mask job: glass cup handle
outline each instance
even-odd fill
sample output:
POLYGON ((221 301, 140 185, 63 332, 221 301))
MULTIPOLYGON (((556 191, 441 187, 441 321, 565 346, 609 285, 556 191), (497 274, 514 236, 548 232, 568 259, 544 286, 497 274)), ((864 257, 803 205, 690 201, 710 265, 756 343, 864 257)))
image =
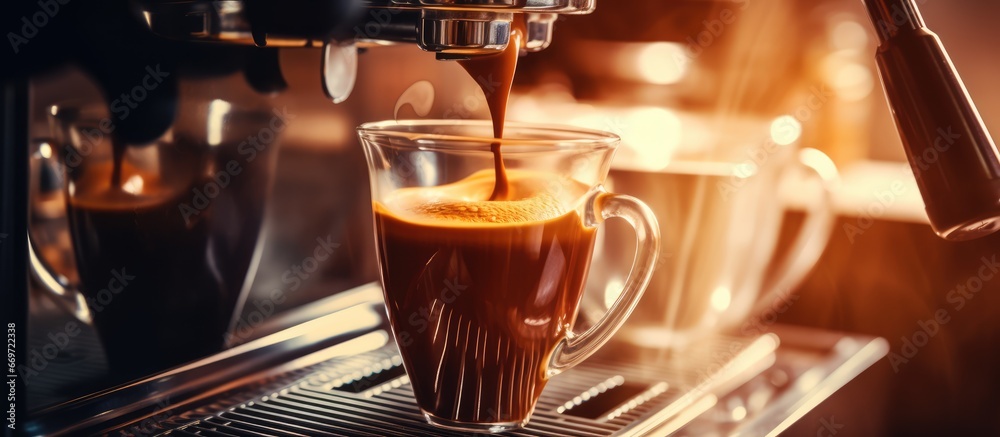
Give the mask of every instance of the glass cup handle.
POLYGON ((773 304, 780 291, 789 290, 798 285, 812 269, 824 251, 830 238, 835 218, 833 202, 833 189, 839 181, 839 175, 831 159, 818 149, 804 148, 798 152, 797 166, 805 169, 822 183, 822 195, 805 210, 806 217, 784 260, 775 272, 773 280, 768 281, 751 314, 758 314, 773 304))
POLYGON ((653 275, 659 253, 660 236, 658 223, 651 209, 638 199, 628 196, 608 193, 602 187, 588 199, 584 220, 587 226, 596 226, 611 218, 620 218, 625 220, 634 228, 637 242, 634 261, 621 293, 615 302, 598 322, 585 332, 578 335, 570 331, 565 338, 557 344, 552 354, 547 373, 549 377, 556 375, 580 363, 606 344, 635 308, 653 275))
POLYGON ((36 244, 29 230, 28 235, 28 244, 30 268, 32 274, 52 299, 83 323, 91 324, 92 320, 86 300, 75 284, 71 284, 69 280, 62 275, 55 273, 51 266, 37 255, 36 244))

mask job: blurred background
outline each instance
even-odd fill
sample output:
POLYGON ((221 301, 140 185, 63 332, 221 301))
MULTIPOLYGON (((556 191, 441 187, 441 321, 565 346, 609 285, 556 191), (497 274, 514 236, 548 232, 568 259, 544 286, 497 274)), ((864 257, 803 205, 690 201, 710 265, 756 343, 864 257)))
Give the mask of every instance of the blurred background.
MULTIPOLYGON (((797 296, 758 326, 784 323, 882 336, 891 342, 891 354, 793 427, 791 435, 823 435, 822 420, 835 420, 842 435, 995 435, 1000 432, 1000 352, 993 342, 1000 341, 1000 279, 986 274, 1000 250, 1000 235, 960 244, 937 239, 927 224, 920 196, 908 167, 873 63, 877 37, 859 0, 633 0, 621 2, 603 1, 592 15, 560 18, 552 47, 520 59, 508 120, 563 123, 615 132, 624 138, 614 168, 658 174, 683 161, 745 163, 764 147, 821 149, 840 172, 840 183, 832 195, 836 217, 828 243, 814 269, 793 290, 797 296), (947 314, 947 322, 928 323, 941 313, 947 314)), ((343 247, 280 306, 273 316, 342 289, 377 279, 367 193, 365 160, 353 130, 361 122, 397 118, 485 119, 489 115, 479 86, 456 63, 441 62, 409 45, 368 49, 360 58, 358 81, 351 99, 335 106, 320 92, 319 50, 287 48, 279 53, 289 89, 269 102, 295 115, 282 141, 263 261, 251 293, 262 297, 280 285, 281 272, 312 251, 317 236, 332 235, 343 247)), ((993 86, 1000 66, 995 50, 1000 30, 992 21, 1000 12, 1000 1, 926 0, 920 4, 929 27, 941 36, 988 126, 1000 131, 1000 95, 993 86)), ((57 80, 36 82, 36 100, 44 103, 66 98, 68 87, 83 99, 98 96, 81 76, 77 88, 63 71, 57 80)), ((792 188, 760 195, 758 202, 808 203, 811 191, 792 188)), ((791 208, 777 242, 778 252, 788 247, 803 215, 791 208)), ((205 80, 234 94, 250 94, 242 77, 205 80)), ((72 264, 72 255, 54 249, 42 255, 56 263, 72 264)), ((45 130, 45 104, 38 104, 34 118, 40 132, 45 130)), ((183 87, 181 93, 197 97, 201 85, 196 81, 183 87)), ((53 241, 69 241, 65 233, 46 236, 53 241)), ((44 201, 35 213, 45 215, 44 201)))
MULTIPOLYGON (((605 2, 591 15, 559 20, 554 44, 542 53, 521 58, 509 113, 512 120, 561 122, 616 132, 624 138, 615 166, 655 172, 670 167, 672 161, 698 159, 742 161, 767 141, 819 149, 829 155, 841 173, 841 183, 833 198, 837 215, 828 246, 814 269, 796 289, 798 298, 779 314, 777 322, 883 336, 891 342, 891 354, 791 430, 790 435, 821 435, 821 420, 835 418, 844 435, 984 435, 1000 433, 1000 349, 994 346, 1000 339, 1000 281, 983 280, 982 291, 958 304, 954 289, 977 276, 984 257, 991 259, 1000 249, 1000 236, 958 244, 937 239, 927 224, 923 206, 890 115, 874 63, 877 38, 859 0, 770 0, 766 1, 634 0, 626 4, 605 2), (918 332, 943 308, 951 318, 914 353, 903 346, 924 340, 918 332), (801 131, 766 128, 799 124, 801 131)), ((347 139, 357 121, 393 117, 397 98, 416 81, 429 81, 437 93, 429 118, 487 118, 486 108, 474 82, 455 64, 436 62, 406 46, 369 51, 362 57, 357 98, 333 109, 347 139)), ((992 47, 1000 40, 1000 30, 991 21, 1000 11, 1000 1, 929 0, 920 4, 929 27, 941 36, 989 128, 1000 129, 1000 96, 993 87, 1000 65, 992 47)), ((789 213, 780 246, 787 246, 799 216, 789 213)), ((399 118, 416 117, 403 108, 399 118)), ((329 146, 329 135, 315 140, 329 146)), ((764 196, 759 202, 778 201, 764 196)))

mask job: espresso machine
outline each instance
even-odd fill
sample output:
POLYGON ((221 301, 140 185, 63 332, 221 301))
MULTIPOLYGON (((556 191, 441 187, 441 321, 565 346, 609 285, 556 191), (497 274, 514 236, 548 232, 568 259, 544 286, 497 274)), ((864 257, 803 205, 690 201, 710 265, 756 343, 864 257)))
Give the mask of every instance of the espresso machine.
MULTIPOLYGON (((350 106, 371 98, 384 100, 375 82, 400 82, 408 62, 456 61, 498 53, 508 46, 512 22, 524 20, 527 52, 544 51, 553 41, 555 24, 565 16, 594 12, 596 0, 387 0, 263 2, 250 0, 69 2, 55 1, 15 5, 10 52, 5 52, 3 80, 2 243, 6 307, 25 346, 16 360, 33 379, 17 395, 17 427, 28 435, 423 435, 441 433, 421 421, 383 312, 371 233, 370 199, 355 186, 365 186, 362 161, 351 128, 374 113, 390 116, 382 106, 378 111, 350 106), (84 324, 64 329, 92 309, 86 300, 65 291, 75 279, 33 270, 32 264, 53 266, 66 257, 65 232, 53 231, 65 217, 39 200, 59 190, 57 153, 66 133, 52 126, 63 121, 66 84, 89 83, 87 98, 107 105, 115 135, 130 144, 149 144, 193 117, 202 131, 219 108, 287 108, 281 148, 266 162, 276 170, 271 207, 276 213, 249 252, 259 267, 249 268, 223 348, 123 376, 108 371, 99 336, 84 324), (113 118, 122 101, 148 76, 159 81, 125 117, 113 118), (316 155, 291 143, 323 142, 344 132, 351 131, 341 148, 316 155), (306 117, 321 99, 330 114, 306 117), (374 59, 382 51, 400 54, 396 60, 374 59), (314 99, 306 109, 286 104, 305 100, 314 99), (46 347, 54 344, 59 350, 49 357, 46 347), (284 279, 298 277, 293 288, 284 279)), ((632 343, 614 347, 552 381, 524 435, 699 435, 710 431, 750 435, 782 431, 887 353, 883 339, 839 335, 792 328, 720 335, 683 353, 636 350, 632 343)), ((250 118, 249 132, 274 121, 250 118)), ((397 84, 390 101, 410 84, 397 84)))

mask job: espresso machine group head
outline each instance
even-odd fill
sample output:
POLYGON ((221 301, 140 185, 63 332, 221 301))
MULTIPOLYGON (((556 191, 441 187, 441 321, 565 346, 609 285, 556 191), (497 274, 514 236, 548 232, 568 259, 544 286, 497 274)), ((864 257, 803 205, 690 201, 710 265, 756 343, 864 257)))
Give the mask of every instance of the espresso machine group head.
POLYGON ((585 14, 594 10, 596 0, 402 0, 306 1, 219 0, 171 1, 148 0, 140 4, 142 18, 153 33, 174 40, 217 42, 265 47, 324 47, 324 90, 336 103, 344 100, 352 87, 357 63, 355 59, 358 49, 394 43, 412 43, 444 60, 456 60, 499 53, 508 46, 513 21, 523 20, 526 32, 524 50, 530 52, 542 50, 551 43, 554 21, 559 14, 585 14))
POLYGON ((178 2, 149 0, 141 6, 145 22, 153 32, 169 38, 286 47, 320 46, 332 41, 340 43, 353 40, 363 44, 383 44, 387 42, 417 43, 421 48, 447 58, 460 58, 501 52, 508 44, 511 24, 516 15, 522 15, 527 25, 527 51, 542 51, 551 41, 554 22, 558 14, 586 14, 594 11, 596 0, 421 0, 287 1, 209 0, 178 2))
MULTIPOLYGON (((554 22, 559 14, 585 14, 595 10, 595 0, 163 0, 80 0, 62 4, 44 29, 27 29, 40 35, 16 44, 6 71, 0 73, 5 82, 23 81, 66 65, 77 65, 101 89, 110 104, 134 86, 134 73, 150 67, 169 72, 155 96, 157 102, 136 107, 127 119, 114 120, 116 132, 125 142, 140 144, 158 138, 175 119, 178 79, 222 75, 242 71, 249 85, 261 94, 272 94, 288 87, 279 63, 278 48, 315 47, 323 49, 322 76, 323 91, 337 104, 348 98, 355 84, 359 50, 396 43, 412 43, 442 59, 455 60, 498 53, 506 49, 514 20, 523 20, 526 36, 525 52, 540 51, 550 44, 554 22)), ((10 17, 32 17, 39 14, 28 1, 12 9, 10 17)))
MULTIPOLYGON (((226 57, 239 52, 243 60, 234 68, 242 68, 250 85, 259 92, 270 93, 284 90, 286 85, 275 48, 315 47, 323 49, 322 76, 323 91, 335 104, 346 100, 355 85, 359 50, 396 43, 412 43, 444 60, 457 60, 499 53, 507 47, 513 23, 518 20, 525 25, 525 52, 541 51, 551 43, 555 19, 561 14, 585 14, 594 11, 596 0, 286 0, 199 0, 187 1, 165 0, 130 0, 129 11, 146 33, 183 49, 174 51, 186 57, 190 50, 206 50, 195 46, 215 46, 214 51, 227 50, 226 57), (205 42, 223 44, 191 44, 205 42)), ((220 63, 210 59, 208 65, 220 63)))

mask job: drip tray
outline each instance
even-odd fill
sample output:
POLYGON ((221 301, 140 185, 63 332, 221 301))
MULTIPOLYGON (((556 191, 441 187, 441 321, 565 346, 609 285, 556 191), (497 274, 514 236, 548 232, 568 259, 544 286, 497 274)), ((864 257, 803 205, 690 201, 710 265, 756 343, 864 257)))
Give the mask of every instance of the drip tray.
MULTIPOLYGON (((203 436, 452 435, 427 425, 416 405, 397 350, 390 339, 378 288, 368 285, 329 298, 275 320, 270 334, 210 357, 96 393, 30 412, 25 426, 39 435, 199 435, 203 436)), ((587 436, 636 435, 777 435, 888 353, 888 343, 880 338, 774 324, 772 333, 755 338, 718 336, 700 341, 690 348, 672 353, 612 341, 580 366, 553 378, 545 388, 527 428, 508 435, 587 436)))
MULTIPOLYGON (((554 378, 546 387, 526 428, 506 435, 564 436, 597 436, 657 434, 662 435, 680 431, 721 403, 720 398, 736 393, 774 367, 779 344, 777 336, 770 334, 758 338, 720 337, 673 356, 661 352, 640 350, 632 346, 609 346, 605 352, 554 378)), ((390 344, 370 352, 331 359, 313 366, 306 376, 281 389, 251 398, 234 406, 215 411, 200 410, 184 414, 171 422, 182 424, 162 434, 184 436, 305 436, 350 435, 404 436, 419 435, 456 435, 428 425, 417 407, 397 349, 390 344)))

